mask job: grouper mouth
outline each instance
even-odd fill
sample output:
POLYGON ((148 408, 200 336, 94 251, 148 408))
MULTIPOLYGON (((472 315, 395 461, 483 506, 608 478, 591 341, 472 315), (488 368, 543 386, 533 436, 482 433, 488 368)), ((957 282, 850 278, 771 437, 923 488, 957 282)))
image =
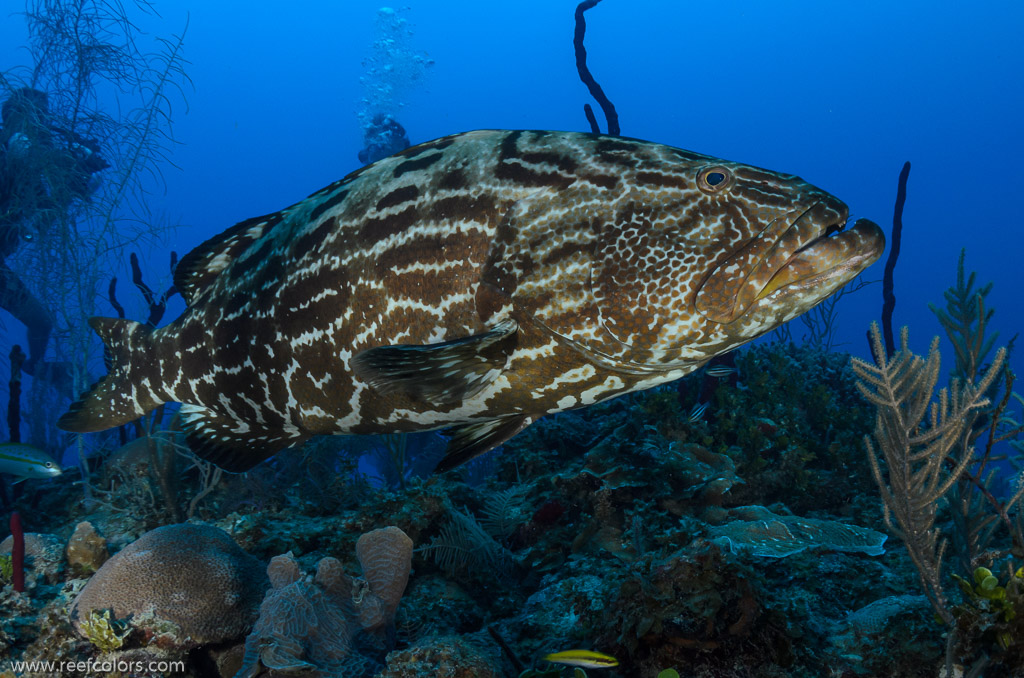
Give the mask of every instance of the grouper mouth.
POLYGON ((834 199, 820 201, 805 210, 774 220, 709 273, 697 293, 695 302, 697 311, 709 320, 723 324, 733 322, 758 302, 781 290, 782 294, 772 298, 772 303, 783 304, 785 299, 799 292, 804 299, 820 289, 819 301, 857 275, 880 257, 885 245, 884 234, 876 224, 866 219, 860 219, 847 228, 848 210, 845 204, 834 199))

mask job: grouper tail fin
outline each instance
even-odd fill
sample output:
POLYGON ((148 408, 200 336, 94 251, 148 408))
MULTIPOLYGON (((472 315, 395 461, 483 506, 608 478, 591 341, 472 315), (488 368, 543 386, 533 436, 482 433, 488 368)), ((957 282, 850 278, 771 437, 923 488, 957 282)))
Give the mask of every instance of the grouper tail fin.
POLYGON ((158 395, 162 390, 157 382, 159 371, 152 340, 153 327, 125 319, 93 317, 88 322, 100 337, 105 347, 109 372, 82 395, 56 423, 63 430, 82 433, 101 431, 125 424, 136 419, 164 402, 158 395))

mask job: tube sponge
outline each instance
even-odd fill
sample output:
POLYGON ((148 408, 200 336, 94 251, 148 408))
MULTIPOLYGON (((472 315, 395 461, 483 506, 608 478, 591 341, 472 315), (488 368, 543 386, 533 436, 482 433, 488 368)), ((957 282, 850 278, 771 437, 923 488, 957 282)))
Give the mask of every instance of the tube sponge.
POLYGON ((381 615, 380 622, 363 626, 367 630, 376 630, 392 625, 400 601, 407 585, 412 563, 413 541, 398 527, 386 527, 361 535, 356 544, 356 554, 371 592, 380 601, 381 615))

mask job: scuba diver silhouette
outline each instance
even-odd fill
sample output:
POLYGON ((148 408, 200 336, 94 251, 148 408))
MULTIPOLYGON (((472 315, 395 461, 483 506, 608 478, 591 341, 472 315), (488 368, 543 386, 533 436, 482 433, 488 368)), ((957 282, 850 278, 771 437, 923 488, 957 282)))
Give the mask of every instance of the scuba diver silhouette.
POLYGON ((386 114, 376 114, 370 123, 364 129, 364 148, 359 151, 358 158, 361 163, 368 164, 389 156, 408 148, 410 144, 407 134, 402 125, 391 116, 386 114))
POLYGON ((28 358, 21 368, 29 375, 47 381, 62 393, 71 393, 71 376, 69 363, 43 361, 53 324, 52 316, 5 261, 24 243, 66 216, 73 200, 87 201, 99 186, 100 179, 95 175, 110 165, 100 156, 97 142, 52 124, 46 93, 29 87, 13 90, 0 109, 0 274, 0 306, 25 325, 27 330, 28 358))

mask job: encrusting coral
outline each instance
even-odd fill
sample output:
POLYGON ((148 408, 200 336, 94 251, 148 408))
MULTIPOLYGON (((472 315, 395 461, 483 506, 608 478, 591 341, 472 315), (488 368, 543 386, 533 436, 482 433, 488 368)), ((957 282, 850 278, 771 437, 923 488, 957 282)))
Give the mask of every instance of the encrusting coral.
POLYGON ((711 528, 715 543, 734 551, 747 550, 756 556, 782 558, 812 548, 880 555, 884 552, 883 545, 887 538, 886 534, 871 529, 834 521, 778 515, 761 506, 733 508, 730 513, 740 518, 723 525, 711 528))
POLYGON ((106 541, 96 530, 92 523, 85 521, 78 523, 66 546, 65 552, 69 566, 74 573, 88 575, 98 570, 109 557, 108 547, 106 541))

